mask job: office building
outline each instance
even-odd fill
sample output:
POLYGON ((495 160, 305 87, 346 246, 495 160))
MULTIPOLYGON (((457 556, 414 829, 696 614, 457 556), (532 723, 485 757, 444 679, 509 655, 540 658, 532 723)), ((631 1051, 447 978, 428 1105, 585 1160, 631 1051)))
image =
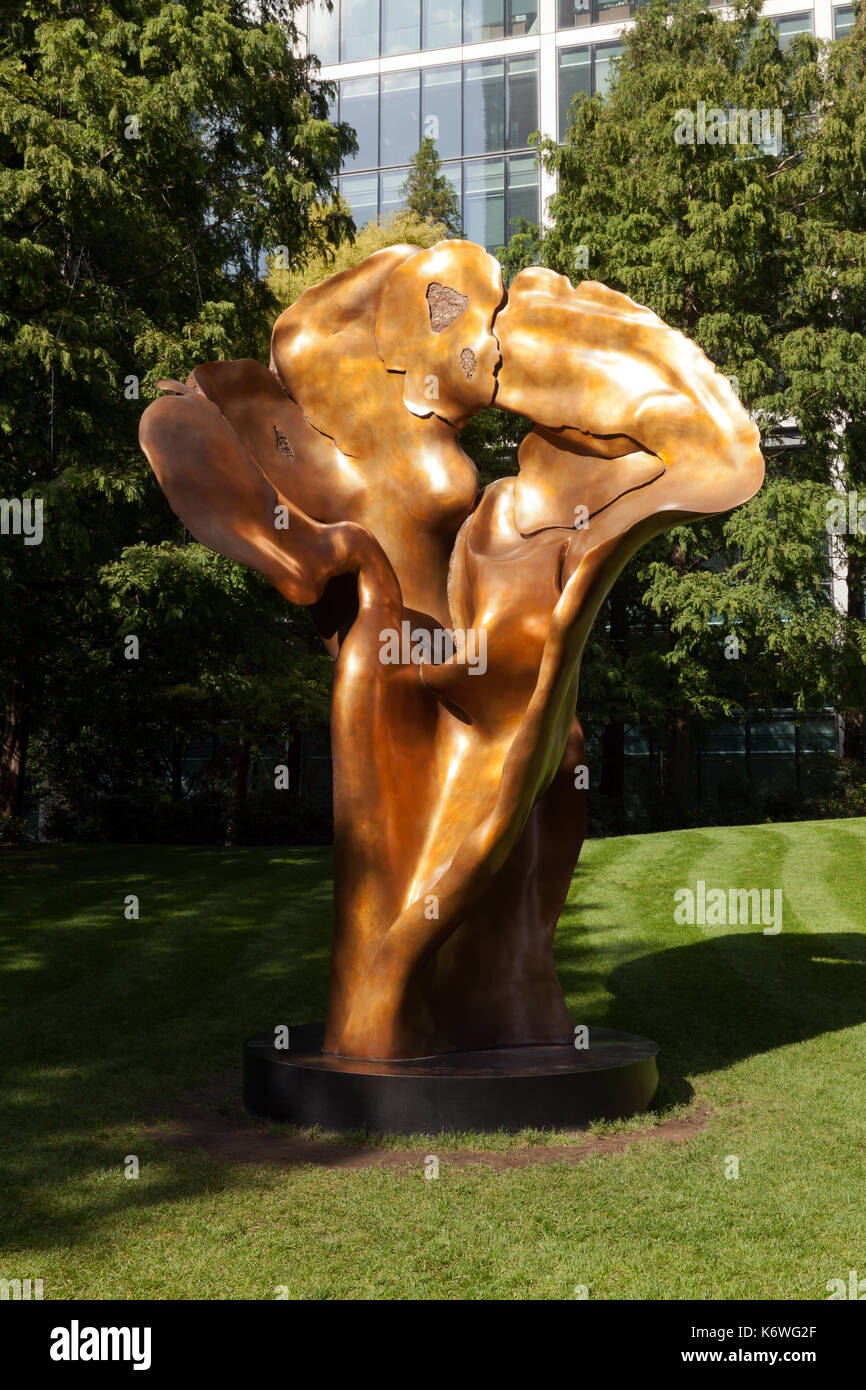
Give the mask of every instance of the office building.
MULTIPOLYGON (((433 135, 446 173, 458 194, 465 236, 494 250, 505 242, 514 217, 538 221, 554 188, 553 177, 540 169, 528 141, 533 131, 562 140, 572 97, 605 90, 624 30, 632 23, 637 5, 619 0, 334 0, 330 13, 321 0, 311 0, 306 9, 307 50, 319 56, 322 77, 336 82, 338 95, 333 116, 351 124, 357 132, 359 152, 343 166, 339 185, 358 225, 398 209, 409 162, 424 135, 433 135)), ((853 24, 853 7, 824 0, 801 6, 794 0, 765 0, 764 14, 776 23, 781 44, 803 30, 825 39, 842 37, 853 24)))

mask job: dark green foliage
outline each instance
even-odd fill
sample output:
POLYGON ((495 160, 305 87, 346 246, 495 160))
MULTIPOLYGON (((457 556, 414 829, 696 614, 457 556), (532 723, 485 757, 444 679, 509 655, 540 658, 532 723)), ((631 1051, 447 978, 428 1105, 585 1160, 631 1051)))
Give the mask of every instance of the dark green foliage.
POLYGON ((581 710, 589 719, 645 721, 665 733, 672 756, 700 731, 695 721, 749 709, 790 708, 797 713, 835 703, 856 719, 866 700, 866 633, 863 618, 863 536, 844 536, 849 558, 849 612, 835 610, 829 592, 827 505, 836 485, 866 495, 866 19, 827 52, 805 35, 780 52, 773 26, 748 5, 730 22, 692 0, 683 0, 669 20, 666 0, 652 0, 624 39, 624 53, 608 97, 577 98, 564 145, 540 141, 539 159, 558 176, 551 230, 522 226, 502 255, 509 276, 538 260, 573 280, 598 279, 649 306, 695 340, 729 378, 761 429, 769 473, 763 492, 728 517, 676 529, 639 553, 617 584, 596 625, 582 675, 581 710), (748 143, 678 143, 674 132, 699 104, 781 114, 782 141, 777 149, 748 143), (736 638, 739 657, 725 659, 725 638, 736 638))
POLYGON ((460 237, 462 233, 458 199, 452 184, 441 171, 441 163, 433 138, 425 137, 414 156, 401 192, 404 206, 419 219, 443 224, 451 236, 460 237))
MULTIPOLYGON (((137 445, 137 422, 160 376, 180 376, 202 359, 267 355, 269 326, 279 307, 262 272, 264 253, 282 247, 287 266, 297 268, 348 233, 352 223, 333 198, 333 180, 354 138, 327 120, 327 93, 294 50, 293 4, 245 4, 238 0, 120 0, 116 3, 26 2, 0 21, 0 350, 4 378, 0 406, 0 497, 44 499, 44 541, 27 547, 19 536, 0 536, 0 725, 33 734, 52 784, 96 791, 122 756, 129 761, 121 788, 147 786, 161 757, 156 730, 186 728, 194 713, 200 725, 276 722, 309 715, 310 654, 299 663, 289 611, 257 577, 191 546, 166 504, 137 445), (142 638, 142 659, 125 663, 119 639, 127 632, 142 638)), ((0 769, 0 815, 20 814, 23 775, 7 761, 0 769)))

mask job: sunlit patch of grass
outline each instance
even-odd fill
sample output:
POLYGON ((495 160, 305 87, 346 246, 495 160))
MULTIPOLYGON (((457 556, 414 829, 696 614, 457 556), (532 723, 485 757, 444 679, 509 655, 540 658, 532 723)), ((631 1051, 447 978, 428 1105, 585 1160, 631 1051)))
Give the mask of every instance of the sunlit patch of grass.
POLYGON ((324 1162, 265 1167, 217 1162, 206 1152, 168 1147, 160 1136, 177 1129, 177 1109, 197 1095, 204 1115, 273 1135, 299 1132, 247 1122, 223 1079, 239 1076, 242 1041, 275 1026, 323 1019, 327 1000, 331 857, 327 851, 69 847, 5 851, 0 858, 0 1277, 42 1277, 49 1298, 273 1298, 277 1285, 299 1298, 569 1298, 584 1284, 593 1298, 826 1298, 826 1281, 866 1267, 866 1149, 862 1143, 866 1096, 866 907, 857 886, 866 848, 866 820, 709 829, 588 843, 557 933, 557 966, 574 1020, 636 1032, 659 1041, 661 1086, 649 1113, 568 1133, 310 1136, 325 1154, 338 1146, 413 1151, 411 1163, 344 1170, 324 1162), (673 918, 673 892, 698 880, 725 886, 782 888, 785 920, 780 935, 766 938, 759 927, 677 926, 673 918), (565 1160, 497 1170, 482 1157, 553 1144, 575 1150, 565 1160), (701 1110, 708 1118, 683 1142, 661 1142, 656 1131, 701 1110), (653 1135, 597 1151, 595 1140, 644 1130, 653 1135), (141 898, 140 921, 125 921, 122 901, 129 890, 141 898), (479 1152, 480 1163, 452 1165, 449 1152, 479 1152), (424 1177, 427 1153, 441 1156, 437 1180, 424 1177), (139 1160, 139 1178, 124 1175, 128 1155, 139 1160), (735 1155, 740 1177, 726 1176, 735 1155))

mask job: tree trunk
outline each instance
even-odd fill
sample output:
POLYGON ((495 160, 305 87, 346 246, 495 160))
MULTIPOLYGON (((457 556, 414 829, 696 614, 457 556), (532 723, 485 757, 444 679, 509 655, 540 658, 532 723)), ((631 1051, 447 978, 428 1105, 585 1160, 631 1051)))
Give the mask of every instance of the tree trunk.
MULTIPOLYGON (((843 757, 862 763, 866 758, 866 717, 862 708, 852 708, 844 710, 844 728, 843 757)), ((849 550, 847 569, 847 584, 848 594, 847 609, 849 617, 860 618, 863 612, 864 590, 864 571, 863 558, 859 555, 852 555, 849 550)))
MULTIPOLYGON (((599 791, 601 795, 615 802, 620 816, 624 813, 625 781, 625 720, 618 718, 605 722, 602 739, 602 761, 599 791)), ((628 614, 624 586, 620 583, 614 585, 609 596, 609 628, 610 638, 618 654, 624 655, 628 629, 628 614)))
POLYGON ((625 737, 625 724, 623 720, 614 720, 604 725, 602 740, 601 775, 599 789, 600 794, 616 802, 618 809, 622 812, 624 799, 625 737))
POLYGON ((669 743, 669 774, 668 797, 671 810, 678 824, 683 824, 686 819, 690 801, 690 769, 692 746, 692 727, 688 717, 672 715, 668 721, 669 743))
POLYGON ((289 734, 286 752, 286 761, 288 769, 288 786, 298 796, 301 792, 301 741, 300 734, 292 729, 289 734))
POLYGON ((240 829, 240 811, 247 794, 250 759, 250 742, 242 725, 237 743, 229 812, 226 830, 226 848, 233 848, 239 843, 240 829))
POLYGON ((173 743, 171 769, 171 802, 178 802, 182 797, 183 792, 182 783, 184 742, 181 735, 176 735, 173 743))
POLYGON ((22 816, 26 759, 29 730, 25 688, 19 680, 13 680, 3 712, 2 741, 0 748, 0 818, 13 818, 22 816))

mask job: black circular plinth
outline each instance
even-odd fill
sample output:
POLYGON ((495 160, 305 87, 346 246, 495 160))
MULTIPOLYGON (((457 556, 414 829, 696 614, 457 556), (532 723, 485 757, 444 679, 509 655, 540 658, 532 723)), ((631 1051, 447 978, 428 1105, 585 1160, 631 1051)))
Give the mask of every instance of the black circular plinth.
POLYGON ((526 1127, 566 1129, 586 1127, 592 1120, 624 1118, 647 1108, 658 1085, 657 1043, 629 1033, 600 1028, 589 1028, 589 1047, 581 1050, 566 1044, 494 1048, 405 1061, 372 1061, 341 1058, 322 1052, 324 1025, 312 1024, 290 1028, 290 1049, 276 1049, 273 1034, 248 1040, 244 1050, 243 1101, 248 1112, 259 1117, 337 1132, 365 1127, 369 1133, 403 1134, 448 1131, 518 1131, 526 1127))

